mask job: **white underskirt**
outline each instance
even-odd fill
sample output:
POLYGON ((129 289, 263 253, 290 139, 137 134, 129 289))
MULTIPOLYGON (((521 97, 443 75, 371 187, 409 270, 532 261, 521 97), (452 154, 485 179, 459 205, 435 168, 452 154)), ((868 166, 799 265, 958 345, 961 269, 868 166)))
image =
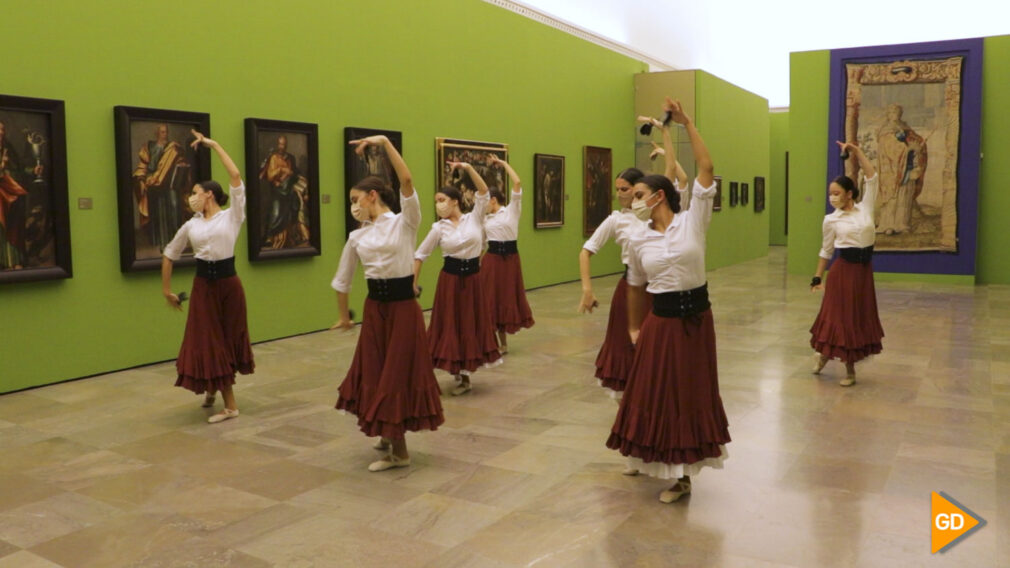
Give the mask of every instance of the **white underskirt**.
POLYGON ((615 391, 609 388, 604 386, 601 379, 597 379, 597 385, 604 388, 604 389, 612 400, 618 403, 620 402, 623 396, 623 391, 615 391))
POLYGON ((699 474, 702 469, 706 467, 722 470, 724 461, 729 457, 725 445, 719 445, 721 456, 714 458, 709 458, 690 464, 669 464, 658 462, 647 463, 638 458, 628 457, 628 468, 637 469, 639 473, 660 479, 678 479, 684 476, 693 476, 699 474))

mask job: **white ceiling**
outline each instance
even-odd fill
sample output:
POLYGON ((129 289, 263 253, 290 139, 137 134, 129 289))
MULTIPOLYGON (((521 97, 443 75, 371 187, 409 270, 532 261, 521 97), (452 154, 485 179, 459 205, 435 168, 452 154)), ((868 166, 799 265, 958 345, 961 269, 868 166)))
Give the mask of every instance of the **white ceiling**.
POLYGON ((789 52, 891 44, 1010 34, 1010 3, 1003 0, 922 0, 902 2, 891 0, 853 0, 834 2, 819 0, 694 0, 512 0, 517 4, 524 5, 618 42, 678 69, 703 69, 768 99, 770 107, 784 107, 789 105, 789 52))

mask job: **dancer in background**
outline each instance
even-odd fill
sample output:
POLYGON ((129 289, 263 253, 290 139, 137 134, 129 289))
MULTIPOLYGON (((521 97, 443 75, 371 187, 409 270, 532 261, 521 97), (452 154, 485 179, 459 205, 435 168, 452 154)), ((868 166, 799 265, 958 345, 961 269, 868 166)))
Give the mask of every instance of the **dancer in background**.
POLYGON ((393 213, 389 207, 397 198, 387 182, 375 176, 366 177, 350 189, 351 213, 362 225, 351 233, 331 285, 337 292, 339 322, 333 328, 350 329, 353 325, 348 308, 348 296, 357 262, 362 264, 368 287, 363 313, 361 330, 351 365, 340 387, 336 408, 358 416, 358 427, 367 435, 381 437, 375 448, 388 454, 370 465, 369 470, 374 472, 411 465, 405 437, 407 431, 436 430, 444 421, 438 384, 435 378, 426 340, 423 315, 416 297, 412 262, 417 230, 421 219, 420 203, 408 167, 387 137, 379 135, 350 142, 359 156, 371 147, 379 148, 387 154, 400 182, 400 213, 393 213))
POLYGON ((490 317, 485 302, 479 274, 484 233, 483 222, 489 198, 488 186, 470 164, 459 162, 450 162, 452 169, 464 169, 477 188, 472 212, 463 214, 460 209, 461 197, 460 191, 451 186, 443 187, 436 195, 436 210, 440 219, 433 224, 431 230, 414 254, 414 283, 416 287, 423 262, 438 245, 443 250, 444 262, 438 281, 428 331, 428 344, 434 366, 453 374, 459 384, 450 393, 455 396, 467 393, 472 389, 470 374, 483 365, 496 362, 501 358, 490 317))
POLYGON ((727 420, 719 392, 714 326, 705 276, 705 243, 716 189, 712 159, 692 120, 683 111, 679 103, 667 98, 664 106, 676 122, 686 127, 698 167, 689 210, 681 212, 679 196, 671 180, 661 175, 644 176, 634 187, 633 209, 651 211, 649 227, 631 237, 628 276, 629 333, 635 346, 634 360, 607 445, 629 458, 629 474, 638 471, 663 479, 677 479, 674 485, 660 494, 660 502, 670 503, 691 492, 691 477, 706 466, 720 468, 727 456, 724 445, 730 442, 727 420), (646 291, 654 296, 651 312, 646 315, 646 291))
POLYGON ((816 271, 811 283, 811 291, 825 290, 820 311, 811 329, 811 345, 815 351, 814 373, 818 374, 832 357, 846 364, 846 377, 840 380, 841 387, 855 384, 855 363, 870 355, 880 353, 884 334, 878 314, 873 276, 872 256, 875 239, 874 207, 878 189, 879 177, 873 165, 858 146, 851 143, 837 142, 843 153, 855 156, 863 173, 864 185, 863 200, 856 204, 860 192, 851 178, 839 176, 828 185, 829 200, 835 210, 823 218, 823 240, 816 271), (836 248, 841 256, 831 265, 827 283, 822 283, 822 276, 836 248))
POLYGON ((485 234, 488 241, 487 253, 482 260, 480 271, 488 311, 493 325, 497 332, 500 354, 508 353, 507 334, 514 334, 523 328, 531 328, 535 323, 526 297, 520 257, 517 246, 518 228, 521 211, 522 188, 520 178, 508 163, 492 155, 491 161, 505 169, 512 182, 511 200, 505 205, 504 192, 498 188, 489 189, 490 198, 484 223, 485 234))
POLYGON ((232 204, 226 211, 221 208, 228 200, 219 183, 211 180, 195 184, 189 197, 189 207, 194 213, 193 217, 183 224, 163 251, 162 272, 162 293, 171 307, 181 310, 180 298, 170 290, 173 262, 178 260, 189 243, 197 260, 197 271, 193 284, 184 338, 176 364, 178 375, 176 385, 198 394, 206 393, 203 407, 213 407, 216 392, 221 391, 224 401, 224 410, 207 418, 209 423, 216 423, 239 416, 239 412, 233 391, 236 373, 249 374, 254 371, 254 362, 248 332, 244 290, 235 270, 234 247, 245 216, 245 188, 238 168, 220 144, 193 130, 195 148, 202 144, 215 151, 229 175, 232 204))
MULTIPOLYGON (((621 248, 621 258, 626 270, 616 287, 612 299, 605 338, 596 360, 596 376, 602 386, 610 390, 615 397, 623 392, 633 360, 634 352, 628 333, 627 290, 628 243, 632 235, 643 229, 652 211, 642 206, 634 212, 631 208, 633 186, 643 178, 644 174, 636 168, 627 168, 618 174, 615 185, 620 210, 615 210, 603 221, 583 247, 579 257, 581 282, 583 291, 578 310, 580 313, 591 312, 599 304, 592 290, 590 258, 610 239, 614 239, 621 248)), ((662 131, 666 161, 665 175, 670 179, 678 181, 678 189, 687 185, 687 177, 677 159, 670 130, 658 120, 646 117, 638 117, 662 131)), ((651 309, 651 296, 645 294, 646 309, 651 309)))

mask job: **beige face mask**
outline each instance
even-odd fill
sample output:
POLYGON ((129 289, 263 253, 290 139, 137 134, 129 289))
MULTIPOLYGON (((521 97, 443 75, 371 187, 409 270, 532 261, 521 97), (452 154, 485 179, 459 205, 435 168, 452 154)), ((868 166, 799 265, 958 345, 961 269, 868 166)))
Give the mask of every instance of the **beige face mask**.
POLYGON ((357 203, 353 203, 351 206, 351 213, 354 218, 360 222, 368 221, 370 217, 368 210, 364 209, 357 203))
POLYGON ((188 199, 188 202, 191 210, 195 212, 202 212, 203 210, 204 200, 200 198, 200 196, 196 194, 192 194, 188 199))
POLYGON ((436 202, 436 211, 440 218, 445 218, 449 216, 452 210, 451 202, 447 201, 442 201, 440 202, 436 202))

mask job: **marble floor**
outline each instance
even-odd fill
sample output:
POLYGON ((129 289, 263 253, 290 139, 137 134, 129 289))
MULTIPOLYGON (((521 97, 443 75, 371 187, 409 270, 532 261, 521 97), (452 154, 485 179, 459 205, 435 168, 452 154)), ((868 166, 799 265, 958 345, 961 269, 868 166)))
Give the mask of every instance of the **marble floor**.
MULTIPOLYGON (((347 367, 358 332, 323 332, 256 345, 257 374, 238 378, 241 418, 210 426, 199 398, 173 387, 173 364, 160 364, 0 397, 0 568, 111 567, 332 567, 885 566, 1010 566, 1010 287, 877 283, 885 337, 883 354, 858 367, 859 384, 847 389, 836 385, 845 368, 832 362, 821 377, 811 375, 807 332, 821 298, 807 290, 808 277, 786 276, 784 250, 774 248, 768 257, 709 273, 718 341, 721 389, 733 436, 726 467, 696 476, 692 496, 669 506, 657 502, 664 481, 622 476, 623 458, 603 446, 617 407, 592 378, 615 276, 595 280, 602 308, 591 316, 575 314, 580 286, 568 284, 530 292, 537 326, 514 337, 504 365, 475 374, 472 394, 443 399, 447 423, 436 432, 409 436, 413 467, 370 474, 365 467, 378 456, 351 418, 333 410, 338 383, 347 367), (942 490, 987 519, 988 525, 944 554, 930 555, 930 492, 942 490)), ((452 388, 449 375, 438 374, 445 393, 452 388)))

